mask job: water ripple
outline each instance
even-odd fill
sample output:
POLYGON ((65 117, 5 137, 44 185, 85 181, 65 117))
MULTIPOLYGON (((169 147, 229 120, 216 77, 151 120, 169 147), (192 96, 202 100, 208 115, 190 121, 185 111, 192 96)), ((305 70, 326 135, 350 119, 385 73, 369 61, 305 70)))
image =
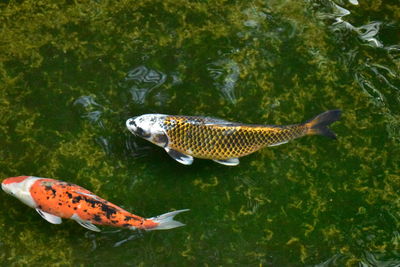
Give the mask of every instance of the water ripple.
POLYGON ((243 22, 244 25, 248 27, 254 28, 259 26, 262 21, 266 20, 267 16, 264 12, 256 10, 258 9, 254 7, 246 9, 242 12, 247 16, 247 20, 243 22))
POLYGON ((103 136, 99 136, 95 138, 96 143, 97 143, 101 146, 103 150, 107 155, 111 155, 112 151, 112 146, 110 141, 109 140, 109 136, 108 138, 103 136))
POLYGON ((139 231, 138 233, 132 234, 130 235, 126 238, 115 243, 114 243, 113 247, 118 247, 127 242, 133 240, 143 237, 143 233, 142 235, 139 231))
POLYGON ((104 125, 101 119, 104 109, 104 107, 96 102, 93 96, 81 96, 73 102, 73 105, 78 108, 82 118, 87 119, 92 123, 104 128, 104 125))
MULTIPOLYGON (((375 47, 383 47, 383 45, 377 38, 381 26, 381 22, 372 22, 368 24, 357 27, 353 25, 343 18, 351 14, 350 10, 346 9, 332 1, 326 1, 325 4, 324 9, 318 12, 317 13, 317 17, 323 19, 333 19, 334 21, 331 25, 333 31, 352 31, 357 34, 359 39, 365 42, 369 45, 375 47)), ((355 2, 351 4, 358 5, 355 2)))
MULTIPOLYGON (((372 102, 377 106, 387 110, 387 116, 390 117, 399 112, 398 107, 400 103, 400 76, 397 70, 400 56, 400 49, 399 40, 396 34, 398 31, 398 23, 391 21, 366 21, 367 23, 359 25, 353 25, 344 19, 363 22, 363 18, 353 18, 359 14, 350 12, 351 6, 346 9, 336 3, 339 2, 344 5, 344 1, 323 1, 313 3, 317 6, 316 17, 324 20, 330 28, 334 42, 336 42, 338 51, 337 54, 341 63, 348 68, 349 72, 364 93, 371 97, 372 102)), ((359 2, 351 1, 350 3, 355 5, 359 2)), ((352 8, 362 8, 357 6, 352 8)))
POLYGON ((343 257, 343 255, 339 253, 334 255, 325 261, 321 263, 314 265, 314 267, 324 267, 335 266, 339 266, 338 262, 339 263, 343 257))
POLYGON ((155 89, 159 87, 164 84, 167 78, 167 75, 159 71, 152 69, 150 69, 145 66, 139 66, 129 71, 124 79, 121 83, 121 87, 128 89, 132 99, 135 103, 140 104, 144 104, 149 94, 155 89))
POLYGON ((365 41, 372 46, 377 47, 383 47, 383 44, 376 38, 379 32, 381 24, 381 22, 374 22, 369 24, 361 26, 357 28, 356 29, 359 35, 360 39, 365 41))
POLYGON ((400 266, 400 260, 398 259, 393 258, 391 259, 381 259, 383 255, 379 255, 382 253, 376 253, 374 254, 367 251, 365 252, 364 253, 364 258, 361 262, 361 266, 374 266, 391 267, 395 267, 400 266))
POLYGON ((368 78, 366 78, 364 74, 360 73, 355 73, 355 79, 363 91, 373 99, 375 104, 380 105, 384 105, 385 103, 385 98, 384 96, 375 86, 368 78))
POLYGON ((129 231, 121 229, 117 229, 115 230, 102 230, 101 234, 90 232, 89 231, 84 234, 85 238, 91 241, 92 246, 91 251, 94 251, 102 247, 108 247, 111 241, 113 243, 112 247, 118 247, 129 241, 138 239, 143 237, 142 231, 138 230, 134 232, 129 231), (118 240, 119 241, 115 241, 115 239, 118 240))
POLYGON ((223 60, 218 60, 208 65, 207 69, 211 77, 214 81, 214 86, 219 89, 223 97, 230 103, 235 104, 237 100, 235 89, 236 84, 239 78, 240 72, 240 68, 237 62, 231 59, 221 59, 223 60))
POLYGON ((136 141, 137 139, 137 137, 129 133, 129 135, 124 139, 125 141, 125 148, 128 152, 130 157, 137 158, 139 158, 145 156, 148 152, 149 151, 150 151, 154 148, 151 146, 146 146, 138 145, 136 141))

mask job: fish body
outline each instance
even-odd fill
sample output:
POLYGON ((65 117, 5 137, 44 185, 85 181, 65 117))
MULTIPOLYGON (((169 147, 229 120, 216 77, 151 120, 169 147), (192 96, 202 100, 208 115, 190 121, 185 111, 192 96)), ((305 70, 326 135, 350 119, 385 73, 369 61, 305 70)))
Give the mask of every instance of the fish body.
POLYGON ((179 116, 159 114, 148 114, 128 119, 126 123, 128 129, 134 134, 164 148, 168 154, 179 162, 189 165, 193 162, 193 157, 205 159, 211 159, 222 164, 232 166, 239 164, 239 158, 247 155, 267 146, 274 146, 282 144, 294 139, 307 135, 319 134, 335 138, 335 134, 326 127, 333 122, 339 119, 341 111, 337 110, 332 110, 321 114, 310 120, 304 123, 280 126, 276 125, 255 125, 232 122, 207 117, 191 116, 179 116))
POLYGON ((87 229, 95 231, 101 231, 94 225, 104 225, 132 229, 157 230, 174 228, 184 225, 181 223, 172 219, 178 213, 188 210, 181 210, 168 213, 155 217, 147 219, 133 214, 96 195, 80 186, 58 180, 28 176, 6 178, 2 183, 2 189, 6 192, 16 197, 29 206, 36 209, 39 214, 45 219, 51 223, 58 224, 62 222, 61 218, 72 219, 87 229))

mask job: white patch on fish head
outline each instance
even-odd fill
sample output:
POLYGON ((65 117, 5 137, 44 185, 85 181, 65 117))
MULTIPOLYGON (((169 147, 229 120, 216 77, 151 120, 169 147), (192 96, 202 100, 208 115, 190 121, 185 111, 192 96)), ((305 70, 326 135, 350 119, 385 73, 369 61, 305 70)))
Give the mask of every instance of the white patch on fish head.
POLYGON ((39 178, 31 176, 21 176, 19 177, 14 177, 8 178, 3 181, 1 186, 4 191, 20 200, 20 201, 33 208, 36 208, 37 205, 33 199, 31 195, 30 190, 35 181, 42 178, 39 178))
POLYGON ((168 137, 163 126, 165 119, 168 115, 160 114, 147 114, 131 118, 126 121, 126 125, 129 130, 135 135, 145 139, 157 145, 162 147, 166 147, 168 143, 168 137))

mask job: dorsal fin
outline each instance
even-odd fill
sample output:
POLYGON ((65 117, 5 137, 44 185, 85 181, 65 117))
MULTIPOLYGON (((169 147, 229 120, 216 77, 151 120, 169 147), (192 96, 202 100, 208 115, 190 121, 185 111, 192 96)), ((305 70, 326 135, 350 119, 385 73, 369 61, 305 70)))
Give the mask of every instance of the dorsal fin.
POLYGON ((240 123, 234 122, 232 122, 224 120, 219 118, 209 117, 204 117, 203 120, 205 125, 213 125, 230 126, 238 126, 239 124, 240 123))

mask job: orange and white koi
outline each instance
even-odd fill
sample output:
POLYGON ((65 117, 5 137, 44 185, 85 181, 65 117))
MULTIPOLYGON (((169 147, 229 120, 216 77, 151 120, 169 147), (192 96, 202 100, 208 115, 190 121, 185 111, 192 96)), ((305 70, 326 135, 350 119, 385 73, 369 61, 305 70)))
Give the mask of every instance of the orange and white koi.
POLYGON ((127 128, 134 134, 164 148, 171 157, 182 164, 188 165, 192 164, 194 158, 210 159, 223 165, 234 166, 239 164, 239 158, 247 155, 267 146, 274 146, 286 143, 291 140, 307 135, 313 135, 317 134, 326 136, 332 138, 336 137, 334 133, 328 129, 328 125, 336 121, 340 118, 341 110, 331 110, 323 113, 304 123, 285 125, 253 125, 222 120, 208 117, 192 116, 181 116, 158 114, 147 114, 131 118, 126 121, 127 128))
POLYGON ((1 185, 2 189, 7 193, 14 196, 27 205, 35 209, 44 219, 53 224, 58 224, 62 223, 62 218, 73 219, 82 226, 93 231, 101 231, 95 224, 104 225, 131 229, 158 230, 175 228, 185 225, 180 222, 173 220, 174 216, 182 212, 188 211, 188 209, 174 211, 147 219, 133 214, 95 195, 91 192, 77 185, 53 179, 28 176, 21 176, 17 177, 11 177, 4 180, 1 185))

